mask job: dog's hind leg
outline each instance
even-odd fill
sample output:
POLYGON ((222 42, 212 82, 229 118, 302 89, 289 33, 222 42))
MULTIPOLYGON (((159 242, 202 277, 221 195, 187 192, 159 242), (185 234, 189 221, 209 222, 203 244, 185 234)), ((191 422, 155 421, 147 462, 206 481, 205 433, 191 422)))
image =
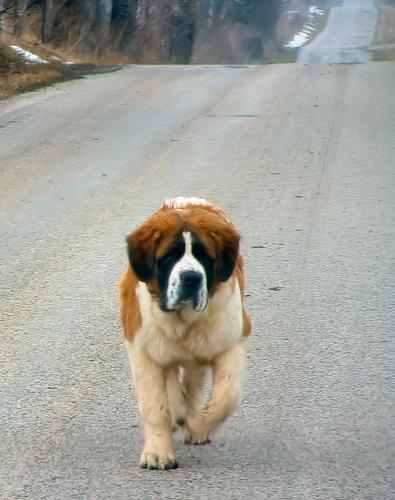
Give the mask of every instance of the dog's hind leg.
POLYGON ((202 444, 209 441, 209 435, 229 416, 239 403, 244 369, 245 350, 241 344, 235 346, 216 357, 213 361, 213 385, 212 392, 207 404, 200 409, 196 415, 189 416, 182 428, 185 441, 194 444, 202 444))
POLYGON ((205 365, 191 365, 184 369, 183 384, 187 408, 187 414, 190 416, 197 414, 203 405, 204 397, 204 391, 208 375, 209 367, 205 365))
POLYGON ((207 378, 208 366, 189 365, 186 367, 177 367, 169 371, 167 381, 167 387, 169 404, 172 417, 173 430, 178 425, 182 426, 188 417, 198 413, 203 403, 204 389, 207 378))

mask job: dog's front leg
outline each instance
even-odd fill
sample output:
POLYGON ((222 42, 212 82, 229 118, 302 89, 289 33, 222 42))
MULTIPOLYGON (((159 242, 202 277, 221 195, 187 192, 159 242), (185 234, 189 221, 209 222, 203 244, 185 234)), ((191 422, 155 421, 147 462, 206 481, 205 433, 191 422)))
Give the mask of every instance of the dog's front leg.
POLYGON ((145 440, 144 447, 140 460, 140 466, 144 468, 155 469, 169 469, 177 467, 177 462, 175 458, 172 440, 171 418, 166 387, 166 381, 167 375, 165 370, 160 366, 149 358, 144 352, 128 342, 127 344, 130 362, 131 362, 134 385, 138 400, 139 409, 143 423, 145 440))
POLYGON ((239 344, 233 347, 219 355, 213 360, 213 386, 211 395, 207 404, 194 416, 188 418, 182 430, 184 435, 185 441, 194 444, 203 444, 209 442, 209 436, 232 412, 238 404, 240 399, 245 360, 245 351, 244 346, 239 344))

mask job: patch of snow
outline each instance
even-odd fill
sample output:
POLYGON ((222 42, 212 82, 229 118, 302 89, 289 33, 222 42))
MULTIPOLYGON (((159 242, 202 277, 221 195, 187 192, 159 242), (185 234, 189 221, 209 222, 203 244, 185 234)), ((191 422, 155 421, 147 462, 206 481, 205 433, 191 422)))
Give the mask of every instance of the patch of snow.
POLYGON ((309 9, 309 14, 312 15, 323 15, 324 11, 320 9, 316 6, 310 6, 309 9))
POLYGON ((283 46, 285 47, 290 48, 295 48, 303 46, 307 42, 309 37, 308 34, 299 32, 301 33, 295 33, 293 40, 292 40, 283 46))
POLYGON ((37 55, 32 53, 32 52, 25 50, 20 47, 16 45, 10 45, 10 48, 20 56, 28 63, 33 64, 48 64, 48 62, 37 55))
POLYGON ((310 6, 308 15, 309 21, 306 22, 298 33, 296 33, 291 41, 284 45, 285 48, 297 48, 301 47, 307 43, 308 43, 310 35, 317 29, 311 22, 316 16, 320 16, 324 14, 324 11, 320 9, 316 6, 310 6))

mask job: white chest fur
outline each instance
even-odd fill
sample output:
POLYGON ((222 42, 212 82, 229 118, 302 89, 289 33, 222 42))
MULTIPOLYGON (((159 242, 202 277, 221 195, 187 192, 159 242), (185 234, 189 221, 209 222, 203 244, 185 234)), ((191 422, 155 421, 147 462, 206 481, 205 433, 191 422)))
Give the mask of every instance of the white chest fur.
POLYGON ((185 363, 197 361, 209 361, 218 354, 239 342, 242 336, 242 304, 239 286, 229 282, 224 283, 209 301, 205 310, 198 313, 188 306, 177 312, 163 312, 150 295, 144 283, 140 283, 137 290, 142 319, 142 325, 135 338, 136 347, 146 350, 152 359, 163 366, 175 363, 185 363))

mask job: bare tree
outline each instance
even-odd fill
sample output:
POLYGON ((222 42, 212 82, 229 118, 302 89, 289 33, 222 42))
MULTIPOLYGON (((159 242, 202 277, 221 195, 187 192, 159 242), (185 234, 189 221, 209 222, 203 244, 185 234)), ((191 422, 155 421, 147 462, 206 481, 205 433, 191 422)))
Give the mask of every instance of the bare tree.
POLYGON ((98 40, 99 50, 103 51, 104 48, 108 47, 110 42, 111 28, 111 21, 113 4, 113 0, 98 0, 98 19, 97 26, 98 40))
MULTIPOLYGON (((8 11, 11 25, 8 29, 20 37, 25 13, 30 6, 42 6, 41 40, 46 43, 50 42, 63 43, 65 39, 78 51, 88 54, 100 55, 111 47, 132 55, 137 62, 159 63, 220 62, 239 62, 253 60, 259 60, 275 48, 276 25, 282 2, 278 0, 0 0, 0 9, 8 11)), ((0 31, 5 29, 3 18, 0 22, 0 31)))
POLYGON ((4 15, 6 11, 5 0, 0 0, 0 43, 2 40, 2 36, 4 20, 2 17, 2 15, 4 15))
POLYGON ((170 22, 171 2, 168 0, 140 0, 138 4, 136 15, 136 33, 134 43, 134 55, 138 61, 144 61, 153 63, 167 60, 169 53, 170 38, 169 35, 170 22))
POLYGON ((17 0, 15 3, 15 16, 14 33, 16 36, 20 36, 22 29, 24 16, 29 3, 29 0, 17 0))
POLYGON ((195 0, 141 0, 138 4, 136 15, 136 31, 134 39, 134 56, 139 61, 149 62, 153 63, 170 62, 189 62, 190 55, 192 47, 194 31, 195 0))
POLYGON ((80 14, 81 26, 79 39, 77 40, 76 47, 77 51, 82 52, 95 52, 97 48, 96 39, 96 28, 98 8, 97 0, 83 0, 80 14))
POLYGON ((43 17, 42 26, 42 34, 41 38, 44 43, 50 41, 52 34, 52 30, 54 22, 55 14, 55 8, 56 0, 43 0, 42 7, 42 19, 43 17))
POLYGON ((80 36, 77 45, 77 49, 81 52, 92 52, 97 55, 102 52, 104 48, 108 47, 111 33, 111 23, 113 4, 113 0, 84 0, 82 11, 80 16, 81 20, 81 27, 80 36))

